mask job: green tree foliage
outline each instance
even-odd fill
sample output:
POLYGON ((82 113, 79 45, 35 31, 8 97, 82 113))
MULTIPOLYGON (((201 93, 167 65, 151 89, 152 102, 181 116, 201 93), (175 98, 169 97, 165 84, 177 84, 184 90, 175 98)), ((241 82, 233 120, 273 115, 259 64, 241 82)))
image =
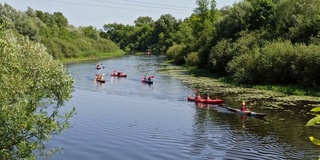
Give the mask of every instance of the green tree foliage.
POLYGON ((9 29, 0 29, 0 56, 2 60, 0 62, 1 67, 0 70, 1 77, 0 82, 0 123, 0 159, 37 159, 38 156, 48 156, 53 153, 56 149, 48 150, 45 143, 55 135, 61 133, 64 129, 69 127, 69 121, 74 113, 74 109, 64 113, 60 113, 60 108, 64 106, 64 102, 70 99, 73 91, 73 79, 66 71, 63 65, 57 61, 53 60, 52 56, 47 53, 45 47, 40 44, 32 42, 20 35, 17 35, 9 29))
POLYGON ((39 28, 36 26, 35 21, 34 21, 30 18, 26 16, 22 15, 20 20, 16 21, 15 26, 19 33, 27 37, 32 40, 36 40, 38 37, 39 28))
POLYGON ((133 34, 131 38, 133 46, 132 47, 131 46, 132 50, 145 51, 149 49, 152 45, 152 35, 154 30, 153 29, 149 24, 140 24, 139 27, 135 27, 133 34))
POLYGON ((130 47, 131 42, 130 40, 132 35, 134 31, 134 27, 129 25, 126 25, 114 23, 112 24, 105 24, 103 27, 105 32, 106 32, 107 38, 111 39, 112 41, 119 45, 121 49, 125 50, 129 45, 130 47))
POLYGON ((267 44, 261 48, 254 45, 251 50, 248 51, 244 54, 234 57, 228 64, 228 71, 232 73, 234 80, 241 83, 254 84, 298 84, 302 86, 309 86, 316 87, 320 85, 319 76, 316 71, 320 69, 320 47, 317 45, 311 45, 307 46, 302 44, 293 45, 290 41, 280 42, 274 42, 267 44))
POLYGON ((96 40, 97 40, 101 37, 99 37, 99 33, 98 33, 96 28, 92 26, 89 26, 85 27, 80 27, 80 28, 86 37, 96 40))
POLYGON ((210 5, 210 1, 208 0, 196 0, 196 5, 198 6, 194 9, 194 13, 198 15, 199 15, 200 19, 202 20, 199 21, 203 22, 208 18, 209 10, 211 10, 207 7, 210 5))
POLYGON ((139 17, 134 21, 135 25, 132 34, 126 39, 131 41, 130 45, 129 45, 131 50, 144 51, 151 50, 152 46, 154 46, 153 43, 154 40, 153 35, 155 23, 153 19, 152 18, 147 16, 148 17, 139 17))
POLYGON ((251 30, 267 29, 275 29, 274 17, 275 15, 275 5, 273 2, 273 0, 251 0, 252 9, 249 13, 250 16, 248 17, 249 23, 248 21, 249 27, 247 27, 251 30))
POLYGON ((146 17, 138 17, 134 22, 136 27, 141 27, 145 25, 149 25, 152 29, 153 28, 155 24, 154 20, 150 17, 148 16, 144 16, 146 17))
POLYGON ((49 26, 47 27, 52 27, 51 14, 47 12, 43 12, 39 10, 36 10, 36 14, 39 19, 47 25, 49 26))
POLYGON ((173 59, 175 64, 183 64, 185 63, 184 59, 185 60, 183 55, 185 55, 184 53, 185 45, 183 44, 175 44, 169 48, 166 52, 166 55, 168 59, 173 59))
MULTIPOLYGON (((178 25, 178 30, 172 34, 172 38, 174 43, 177 44, 181 44, 185 45, 184 53, 185 54, 181 56, 184 56, 189 53, 193 51, 194 46, 195 38, 192 33, 193 31, 190 25, 188 24, 191 23, 187 20, 185 21, 180 23, 179 27, 178 25)), ((199 64, 197 63, 189 63, 190 65, 193 64, 199 64)), ((198 58, 197 59, 198 61, 198 58)))
POLYGON ((134 22, 134 26, 113 23, 104 25, 104 29, 99 31, 91 26, 77 28, 70 25, 62 13, 56 12, 52 14, 40 11, 34 11, 30 8, 25 12, 20 12, 5 4, 1 8, 1 22, 7 21, 9 27, 21 34, 46 45, 50 54, 59 59, 87 56, 96 56, 101 52, 114 51, 118 49, 112 41, 116 43, 121 49, 128 51, 148 51, 164 53, 175 63, 192 65, 196 64, 200 68, 208 68, 223 75, 232 75, 237 83, 260 84, 274 83, 279 84, 297 84, 305 86, 319 86, 317 71, 319 67, 317 47, 320 43, 320 3, 316 0, 305 1, 301 0, 254 0, 239 1, 231 6, 216 9, 216 0, 195 0, 196 6, 193 14, 184 20, 176 20, 171 14, 165 14, 155 21, 150 17, 138 17, 134 22))
POLYGON ((55 23, 59 28, 64 27, 66 27, 68 25, 68 21, 66 17, 64 17, 64 15, 60 12, 54 12, 53 15, 53 19, 55 23))
POLYGON ((120 51, 120 48, 116 46, 117 45, 106 38, 108 37, 100 37, 102 31, 99 31, 95 28, 91 26, 85 27, 80 27, 76 28, 68 24, 67 18, 60 12, 54 12, 53 14, 46 12, 35 10, 29 7, 26 12, 17 11, 13 8, 5 3, 4 6, 0 5, 1 13, 0 18, 0 22, 5 22, 9 28, 13 29, 17 32, 33 41, 43 43, 48 48, 48 52, 56 59, 79 58, 86 56, 91 57, 97 57, 100 55, 104 56, 111 52, 116 52, 120 51))
POLYGON ((190 46, 191 48, 193 45, 194 40, 195 42, 195 38, 192 33, 192 29, 191 26, 190 26, 188 21, 184 22, 183 22, 178 26, 178 30, 172 35, 174 37, 172 37, 174 42, 178 44, 182 44, 182 43, 186 45, 186 46, 190 46))
POLYGON ((291 0, 281 0, 276 6, 276 12, 275 19, 277 28, 274 30, 277 35, 282 38, 291 40, 294 43, 299 42, 308 44, 310 38, 318 36, 320 31, 320 4, 318 0, 311 0, 307 1, 301 0, 295 0, 293 4, 291 0))
POLYGON ((157 48, 156 48, 159 52, 163 52, 165 53, 168 48, 173 45, 172 35, 177 29, 179 24, 177 20, 172 15, 168 14, 163 14, 165 15, 161 15, 159 19, 155 22, 155 27, 153 36, 155 37, 155 42, 153 43, 157 44, 157 48))
POLYGON ((199 62, 200 62, 198 57, 198 53, 196 52, 192 52, 190 53, 186 56, 184 58, 185 61, 188 66, 198 66, 199 62))
POLYGON ((230 40, 222 39, 224 40, 219 41, 212 49, 209 56, 209 61, 212 71, 216 72, 217 73, 223 74, 225 73, 227 64, 232 60, 234 56, 231 51, 232 51, 230 40))
POLYGON ((223 8, 225 9, 222 16, 223 18, 217 25, 217 35, 219 39, 235 39, 239 38, 239 33, 243 31, 248 29, 249 24, 247 23, 249 18, 250 11, 252 7, 250 3, 246 1, 242 1, 231 8, 223 8))
POLYGON ((199 58, 200 62, 198 67, 208 67, 209 64, 208 57, 211 49, 216 42, 217 35, 216 31, 216 27, 215 25, 219 20, 219 13, 217 9, 216 8, 216 4, 215 0, 197 0, 196 3, 199 6, 193 11, 195 12, 190 20, 193 25, 193 31, 195 38, 194 47, 193 51, 197 51, 198 53, 199 58))

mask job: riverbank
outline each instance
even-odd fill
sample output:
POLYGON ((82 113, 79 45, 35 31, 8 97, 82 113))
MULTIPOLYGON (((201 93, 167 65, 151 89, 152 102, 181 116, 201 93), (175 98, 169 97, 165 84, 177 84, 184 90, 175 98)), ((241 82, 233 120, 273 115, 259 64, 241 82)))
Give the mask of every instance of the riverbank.
POLYGON ((294 107, 304 107, 311 108, 315 107, 320 106, 320 97, 310 96, 301 96, 289 95, 273 91, 256 89, 254 88, 245 88, 225 83, 213 78, 200 76, 198 77, 192 76, 188 70, 180 66, 174 66, 169 64, 163 63, 162 66, 161 72, 172 76, 180 80, 184 83, 199 91, 198 92, 204 97, 207 93, 211 94, 211 98, 219 97, 218 98, 226 99, 227 102, 234 103, 240 103, 245 100, 249 105, 254 105, 258 106, 262 108, 277 109, 287 107, 289 106, 294 107))
POLYGON ((105 53, 97 54, 98 56, 83 57, 73 58, 69 58, 60 60, 61 63, 66 64, 75 63, 79 62, 92 60, 99 59, 108 59, 121 57, 127 54, 125 53, 127 52, 125 52, 121 50, 120 51, 111 53, 105 53))

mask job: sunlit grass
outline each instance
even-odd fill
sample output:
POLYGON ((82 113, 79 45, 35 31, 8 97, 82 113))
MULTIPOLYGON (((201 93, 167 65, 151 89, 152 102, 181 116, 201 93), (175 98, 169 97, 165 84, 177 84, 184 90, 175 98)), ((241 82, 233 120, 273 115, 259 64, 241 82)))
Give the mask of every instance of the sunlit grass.
POLYGON ((91 54, 93 53, 87 54, 89 53, 85 53, 76 58, 69 58, 61 59, 60 61, 63 63, 70 63, 83 61, 97 59, 102 59, 115 58, 120 57, 125 55, 126 53, 122 51, 117 51, 119 52, 110 52, 112 53, 106 52, 102 52, 91 54))
POLYGON ((320 91, 319 89, 311 88, 305 88, 297 86, 287 85, 289 86, 272 85, 255 85, 257 86, 253 86, 253 88, 264 90, 269 90, 283 93, 291 95, 306 96, 315 96, 320 97, 320 91))

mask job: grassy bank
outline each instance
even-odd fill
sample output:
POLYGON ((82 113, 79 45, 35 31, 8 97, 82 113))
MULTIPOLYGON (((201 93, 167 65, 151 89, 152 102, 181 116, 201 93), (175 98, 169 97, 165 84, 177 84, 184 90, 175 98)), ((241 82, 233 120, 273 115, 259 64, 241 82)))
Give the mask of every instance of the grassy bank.
MULTIPOLYGON (((300 93, 295 95, 284 92, 285 89, 281 89, 277 86, 270 87, 266 86, 243 86, 235 84, 225 78, 219 78, 219 76, 208 72, 204 70, 199 70, 192 68, 177 66, 172 65, 167 63, 163 63, 160 72, 175 77, 192 88, 198 90, 204 97, 208 92, 211 96, 211 98, 216 98, 214 97, 225 99, 227 103, 239 103, 239 105, 241 101, 247 101, 249 105, 255 104, 255 105, 259 104, 259 107, 274 109, 281 108, 289 106, 310 107, 311 108, 320 105, 320 97, 318 96, 307 95, 308 91, 300 91, 299 88, 295 88, 291 86, 283 86, 292 93, 300 93)), ((313 95, 317 95, 318 92, 311 94, 313 95)), ((309 92, 310 94, 313 92, 309 92)))
POLYGON ((320 90, 319 88, 309 87, 305 87, 294 85, 271 85, 273 84, 267 85, 248 85, 238 84, 232 81, 232 79, 228 77, 223 77, 212 73, 207 70, 203 69, 198 69, 190 67, 184 67, 192 76, 199 77, 206 77, 218 79, 220 81, 231 85, 240 87, 245 88, 251 88, 255 89, 273 91, 289 95, 304 96, 311 96, 320 97, 320 90))
POLYGON ((117 51, 119 52, 105 53, 106 52, 102 53, 98 53, 94 54, 94 56, 90 55, 92 56, 82 56, 75 58, 71 58, 61 59, 60 61, 65 64, 72 63, 74 63, 84 61, 98 59, 107 59, 120 57, 125 55, 127 54, 123 51, 117 51))

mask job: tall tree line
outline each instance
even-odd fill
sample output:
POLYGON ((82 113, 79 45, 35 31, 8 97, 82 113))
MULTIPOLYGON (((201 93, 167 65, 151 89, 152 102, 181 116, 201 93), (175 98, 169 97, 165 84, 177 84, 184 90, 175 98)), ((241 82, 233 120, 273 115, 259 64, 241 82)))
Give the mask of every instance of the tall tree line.
POLYGON ((162 15, 158 20, 154 21, 149 17, 139 17, 135 22, 134 26, 118 24, 117 23, 104 25, 104 29, 105 37, 109 38, 120 45, 122 49, 144 51, 148 50, 166 54, 168 59, 172 60, 175 64, 194 66, 198 68, 204 68, 216 74, 231 77, 236 83, 251 84, 289 84, 306 86, 311 87, 319 87, 320 83, 320 77, 317 71, 320 67, 320 52, 319 48, 320 40, 320 3, 316 0, 311 0, 307 2, 303 0, 245 0, 237 2, 232 5, 217 9, 215 0, 195 0, 197 5, 192 15, 183 20, 178 20, 168 14, 162 15))

